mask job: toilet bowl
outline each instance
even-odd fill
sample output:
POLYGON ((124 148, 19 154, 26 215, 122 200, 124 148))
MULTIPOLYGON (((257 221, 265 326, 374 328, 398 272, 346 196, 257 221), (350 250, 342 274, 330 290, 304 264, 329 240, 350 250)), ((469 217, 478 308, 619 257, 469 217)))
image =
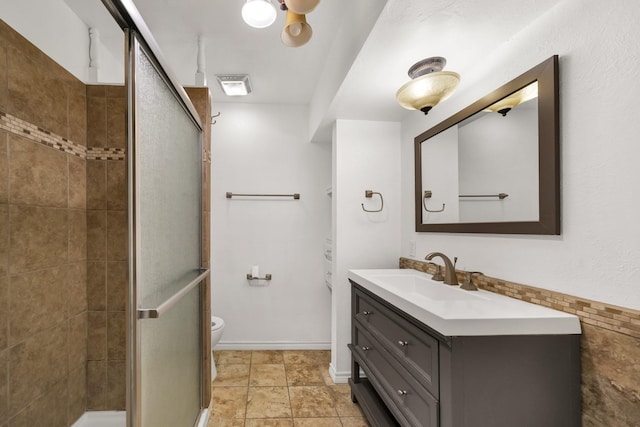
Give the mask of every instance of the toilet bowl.
MULTIPOLYGON (((224 320, 218 317, 212 316, 211 319, 211 349, 213 350, 215 346, 220 340, 222 336, 224 327, 224 320)), ((215 358, 211 357, 211 377, 212 381, 217 377, 217 371, 215 365, 214 359, 215 358)))

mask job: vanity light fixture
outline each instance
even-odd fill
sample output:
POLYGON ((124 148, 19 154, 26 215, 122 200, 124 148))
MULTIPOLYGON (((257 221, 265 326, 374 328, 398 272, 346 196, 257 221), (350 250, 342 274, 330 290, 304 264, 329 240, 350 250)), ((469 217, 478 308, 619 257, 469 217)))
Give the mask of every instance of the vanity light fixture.
POLYGON ((487 107, 487 111, 500 113, 504 118, 510 110, 523 103, 538 96, 538 85, 537 81, 530 84, 510 95, 487 107))
POLYGON ((247 0, 245 4, 243 5, 241 14, 244 21, 250 26, 256 28, 266 28, 273 24, 277 15, 277 10, 274 4, 269 0, 247 0))
POLYGON ((396 93, 396 98, 399 104, 406 109, 423 111, 425 115, 430 111, 432 107, 445 100, 453 93, 460 80, 459 74, 449 71, 442 71, 446 63, 446 59, 442 57, 430 57, 416 63, 409 69, 408 74, 412 80, 403 85, 396 93))
POLYGON ((249 76, 246 74, 227 74, 223 75, 215 75, 224 93, 228 96, 243 96, 248 95, 251 91, 251 86, 249 80, 249 76))

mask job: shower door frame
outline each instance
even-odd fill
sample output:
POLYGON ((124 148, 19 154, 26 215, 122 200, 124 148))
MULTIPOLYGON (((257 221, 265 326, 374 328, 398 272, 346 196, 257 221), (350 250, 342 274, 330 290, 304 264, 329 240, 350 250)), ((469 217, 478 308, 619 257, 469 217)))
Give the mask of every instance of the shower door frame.
MULTIPOLYGON (((135 47, 134 38, 140 45, 159 74, 199 131, 200 154, 202 151, 203 126, 198 114, 186 92, 169 69, 158 45, 134 4, 132 0, 101 0, 123 30, 125 37, 124 45, 126 58, 125 83, 128 101, 127 108, 128 172, 129 234, 128 239, 129 255, 129 286, 127 312, 127 364, 126 368, 127 396, 127 427, 147 427, 142 425, 140 405, 141 401, 140 354, 141 339, 140 323, 142 319, 155 317, 159 314, 139 309, 139 299, 136 286, 136 266, 135 153, 136 124, 135 119, 135 74, 134 63, 135 47)), ((204 377, 211 369, 204 353, 211 350, 206 348, 209 322, 205 319, 207 290, 209 270, 202 267, 202 234, 200 232, 200 275, 166 302, 167 306, 177 302, 196 286, 200 286, 200 359, 202 375, 200 381, 200 412, 194 425, 200 427, 206 426, 209 417, 210 381, 206 381, 204 377)), ((202 216, 202 194, 200 190, 200 212, 202 216)), ((200 220, 200 231, 202 232, 202 222, 200 220)))

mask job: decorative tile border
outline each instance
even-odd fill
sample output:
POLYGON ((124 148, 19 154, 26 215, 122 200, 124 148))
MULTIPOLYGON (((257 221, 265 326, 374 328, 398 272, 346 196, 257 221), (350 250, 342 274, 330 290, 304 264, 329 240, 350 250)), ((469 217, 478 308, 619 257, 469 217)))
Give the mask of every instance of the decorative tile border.
POLYGON ((118 148, 85 147, 37 126, 16 117, 10 114, 0 111, 0 128, 16 135, 78 157, 87 160, 125 160, 126 149, 118 148))
POLYGON ((83 159, 86 158, 87 151, 86 147, 72 142, 67 139, 39 127, 7 113, 0 111, 0 128, 14 134, 30 140, 47 146, 66 153, 74 155, 83 159))
MULTIPOLYGON (((474 283, 481 289, 573 314, 578 316, 583 323, 631 336, 640 339, 640 311, 611 305, 556 292, 480 275, 474 275, 474 283)), ((399 261, 399 268, 413 269, 431 274, 435 273, 435 269, 432 264, 422 261, 401 257, 399 261)), ((457 271, 459 281, 464 280, 464 272, 457 271)))
MULTIPOLYGON (((37 126, 16 117, 10 114, 0 111, 0 128, 16 135, 78 157, 85 160, 110 160, 123 161, 126 157, 126 149, 120 148, 94 147, 85 147, 37 126)), ((203 149, 203 161, 211 164, 211 153, 208 149, 203 149)))
POLYGON ((86 151, 86 160, 125 160, 126 150, 121 148, 115 148, 93 147, 88 147, 86 151))

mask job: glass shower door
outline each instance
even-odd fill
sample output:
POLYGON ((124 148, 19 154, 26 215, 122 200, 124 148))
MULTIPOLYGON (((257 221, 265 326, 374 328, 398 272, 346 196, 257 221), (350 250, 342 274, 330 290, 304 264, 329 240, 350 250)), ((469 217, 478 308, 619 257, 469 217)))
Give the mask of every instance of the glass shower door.
POLYGON ((201 128, 148 48, 134 30, 128 32, 129 50, 127 79, 129 94, 129 246, 130 254, 129 373, 129 427, 190 427, 197 424, 202 415, 203 402, 202 287, 208 271, 201 269, 201 151, 201 128))

